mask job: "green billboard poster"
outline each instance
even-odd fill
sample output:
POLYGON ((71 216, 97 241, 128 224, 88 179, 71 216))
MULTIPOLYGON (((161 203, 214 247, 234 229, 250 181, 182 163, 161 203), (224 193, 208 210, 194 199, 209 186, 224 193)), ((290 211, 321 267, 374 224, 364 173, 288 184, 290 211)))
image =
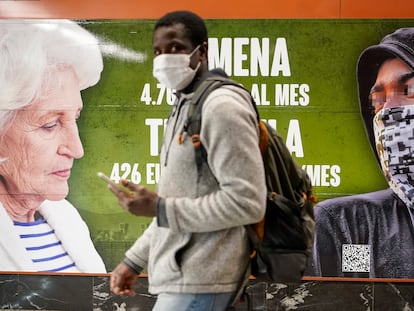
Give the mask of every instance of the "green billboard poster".
MULTIPOLYGON (((312 181, 316 197, 321 201, 331 198, 370 192, 387 188, 387 183, 365 133, 359 106, 356 70, 358 57, 365 48, 378 42, 387 34, 399 28, 413 25, 413 20, 393 19, 209 19, 206 21, 209 31, 209 64, 211 68, 221 67, 233 78, 250 90, 256 101, 261 118, 267 120, 281 134, 296 161, 306 170, 312 181)), ((143 18, 142 20, 75 20, 74 22, 93 35, 101 53, 103 62, 99 80, 81 91, 83 105, 77 123, 83 154, 75 159, 67 182, 68 190, 65 199, 75 207, 87 225, 92 243, 104 263, 106 271, 110 271, 122 260, 125 252, 152 222, 150 218, 134 216, 121 209, 115 197, 97 175, 98 171, 104 173, 117 184, 122 177, 155 190, 162 170, 159 163, 159 154, 164 128, 175 99, 174 91, 158 83, 152 74, 153 55, 152 44, 152 31, 155 21, 143 18)), ((59 23, 49 19, 48 24, 59 23)), ((11 20, 18 25, 23 21, 11 20)), ((70 229, 76 234, 77 226, 70 229)), ((42 23, 41 19, 30 23, 42 23)), ((0 24, 0 34, 4 24, 0 24)))

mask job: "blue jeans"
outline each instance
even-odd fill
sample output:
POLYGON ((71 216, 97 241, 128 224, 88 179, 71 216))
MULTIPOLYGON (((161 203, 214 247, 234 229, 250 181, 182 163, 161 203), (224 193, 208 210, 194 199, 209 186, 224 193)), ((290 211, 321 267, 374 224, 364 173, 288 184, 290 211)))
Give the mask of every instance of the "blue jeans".
POLYGON ((228 307, 231 302, 230 301, 233 297, 233 293, 231 292, 229 293, 213 293, 201 294, 179 293, 163 293, 159 294, 156 302, 153 308, 153 311, 224 311, 228 307))

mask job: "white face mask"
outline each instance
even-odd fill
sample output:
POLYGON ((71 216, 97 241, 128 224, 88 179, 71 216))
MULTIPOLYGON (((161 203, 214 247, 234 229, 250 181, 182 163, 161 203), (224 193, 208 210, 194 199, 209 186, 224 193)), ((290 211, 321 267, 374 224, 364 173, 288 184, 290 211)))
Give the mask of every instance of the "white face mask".
POLYGON ((407 206, 414 208, 414 114, 414 105, 403 106, 390 108, 384 108, 377 113, 374 118, 374 131, 375 135, 377 152, 379 156, 382 168, 390 186, 394 191, 407 206))
POLYGON ((170 53, 166 54, 162 54, 155 57, 153 61, 153 76, 162 84, 169 88, 179 91, 185 88, 192 82, 201 63, 201 61, 194 70, 190 66, 191 57, 200 46, 199 44, 190 54, 174 54, 170 53))

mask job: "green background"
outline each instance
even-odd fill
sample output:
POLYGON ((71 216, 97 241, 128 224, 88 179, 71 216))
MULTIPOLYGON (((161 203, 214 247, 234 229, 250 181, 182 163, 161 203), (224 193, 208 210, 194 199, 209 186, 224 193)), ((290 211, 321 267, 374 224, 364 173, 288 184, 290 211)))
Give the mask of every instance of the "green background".
MULTIPOLYGON (((286 138, 289 119, 299 119, 304 153, 304 157, 296 160, 303 165, 340 165, 340 186, 315 186, 314 190, 320 200, 336 196, 342 196, 385 188, 386 184, 366 138, 359 110, 356 77, 356 62, 361 51, 370 45, 378 43, 384 35, 404 26, 412 26, 414 20, 265 20, 224 20, 206 20, 210 37, 225 37, 270 38, 271 46, 279 36, 286 38, 291 71, 291 77, 233 77, 248 88, 254 83, 267 83, 267 98, 274 103, 273 84, 309 84, 310 104, 305 107, 285 107, 272 105, 259 108, 262 118, 277 119, 277 130, 286 138)), ((102 77, 98 85, 83 91, 84 107, 79 124, 80 133, 85 149, 85 157, 75 162, 70 181, 70 193, 68 198, 79 210, 90 228, 92 237, 109 270, 121 260, 125 251, 145 229, 151 219, 132 216, 122 210, 103 182, 96 177, 96 172, 101 171, 109 175, 115 163, 138 163, 142 177, 141 184, 145 184, 145 164, 158 162, 158 157, 149 155, 150 132, 145 123, 145 118, 167 118, 171 107, 165 103, 150 107, 140 100, 145 83, 150 83, 153 97, 158 97, 156 82, 152 75, 152 31, 154 20, 78 20, 80 24, 99 37, 103 50, 112 42, 142 54, 145 60, 141 62, 120 59, 111 54, 105 53, 102 77)), ((147 185, 154 190, 156 185, 147 185)))

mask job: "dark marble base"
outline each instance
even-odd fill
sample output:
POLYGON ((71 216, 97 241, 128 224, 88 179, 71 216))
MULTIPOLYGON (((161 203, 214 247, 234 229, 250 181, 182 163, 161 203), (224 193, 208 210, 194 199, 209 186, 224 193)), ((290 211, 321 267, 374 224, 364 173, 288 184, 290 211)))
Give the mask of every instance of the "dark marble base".
MULTIPOLYGON (((235 307, 236 311, 249 310, 248 306, 257 310, 309 310, 322 311, 359 310, 363 311, 370 310, 380 311, 385 310, 399 310, 403 311, 414 310, 414 282, 389 282, 318 280, 305 281, 295 284, 268 283, 258 279, 251 281, 249 285, 250 301, 246 300, 235 307)), ((141 276, 136 283, 136 297, 114 296, 109 289, 109 275, 69 275, 11 274, 0 274, 0 310, 18 309, 25 310, 101 311, 105 310, 132 311, 140 311, 151 310, 155 302, 156 297, 147 293, 147 278, 141 276)))

